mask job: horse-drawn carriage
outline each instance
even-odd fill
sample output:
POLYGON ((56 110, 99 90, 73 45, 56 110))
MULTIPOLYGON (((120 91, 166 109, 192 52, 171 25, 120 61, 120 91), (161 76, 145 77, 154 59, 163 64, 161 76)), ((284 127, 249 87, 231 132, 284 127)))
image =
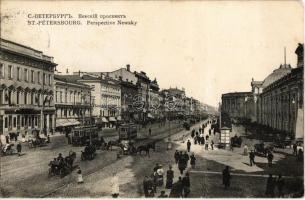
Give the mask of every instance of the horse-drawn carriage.
POLYGON ((51 176, 60 176, 61 178, 68 174, 72 172, 74 168, 73 164, 76 157, 76 153, 72 151, 70 151, 68 157, 67 155, 64 159, 61 154, 56 158, 54 158, 51 162, 50 160, 49 166, 50 166, 48 175, 51 176))
POLYGON ((84 151, 81 151, 81 160, 93 160, 96 155, 96 149, 94 145, 87 145, 84 149, 84 151))
POLYGON ((7 143, 3 145, 1 145, 1 155, 5 156, 7 155, 11 155, 13 154, 15 150, 13 148, 14 144, 11 144, 7 143))
POLYGON ((271 151, 273 151, 274 147, 271 143, 266 143, 262 142, 254 145, 254 150, 255 154, 260 155, 262 155, 266 157, 268 152, 271 151))
POLYGON ((141 139, 141 140, 137 138, 137 127, 135 124, 129 123, 131 124, 122 124, 119 129, 119 137, 118 144, 117 144, 121 149, 123 154, 126 155, 134 155, 138 153, 146 152, 146 155, 149 155, 149 151, 150 149, 154 149, 155 151, 155 141, 154 141, 147 139, 141 139))
POLYGON ((46 146, 47 144, 47 138, 44 137, 44 135, 40 135, 40 131, 36 129, 37 130, 33 130, 32 133, 33 137, 30 136, 28 140, 28 144, 29 148, 33 148, 46 146))

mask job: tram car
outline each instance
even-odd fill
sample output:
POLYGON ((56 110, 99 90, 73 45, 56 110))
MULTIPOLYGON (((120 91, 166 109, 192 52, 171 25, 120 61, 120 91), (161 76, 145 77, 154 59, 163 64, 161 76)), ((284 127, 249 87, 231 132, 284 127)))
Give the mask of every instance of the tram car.
POLYGON ((137 126, 135 124, 131 123, 127 124, 122 124, 119 128, 119 140, 132 140, 137 138, 137 126))
POLYGON ((71 142, 73 146, 83 146, 88 144, 89 143, 93 143, 93 144, 99 141, 98 134, 98 127, 94 126, 77 126, 72 129, 71 136, 71 142))

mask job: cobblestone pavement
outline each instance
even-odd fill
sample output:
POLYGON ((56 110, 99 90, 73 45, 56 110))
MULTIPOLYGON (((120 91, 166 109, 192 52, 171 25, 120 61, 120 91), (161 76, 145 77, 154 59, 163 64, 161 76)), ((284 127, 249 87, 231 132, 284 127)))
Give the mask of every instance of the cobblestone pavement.
MULTIPOLYGON (((11 196, 18 197, 36 197, 45 194, 74 180, 74 177, 69 175, 63 178, 55 177, 48 177, 48 165, 49 161, 58 156, 59 153, 63 153, 63 156, 66 156, 70 150, 76 151, 77 157, 74 165, 79 165, 83 170, 84 174, 89 174, 116 161, 116 150, 110 151, 97 151, 97 157, 93 161, 83 162, 80 161, 80 154, 84 147, 73 147, 67 144, 66 138, 62 135, 58 135, 51 137, 51 143, 47 146, 34 149, 28 149, 24 143, 23 155, 19 157, 16 155, 1 157, 0 170, 0 182, 1 186, 0 191, 0 196, 7 197, 11 196)), ((152 137, 162 136, 167 134, 168 126, 159 127, 158 125, 153 125, 152 137)), ((176 123, 172 123, 172 130, 177 131, 181 130, 181 124, 176 123)), ((147 130, 143 129, 138 133, 141 137, 146 134, 147 130)))

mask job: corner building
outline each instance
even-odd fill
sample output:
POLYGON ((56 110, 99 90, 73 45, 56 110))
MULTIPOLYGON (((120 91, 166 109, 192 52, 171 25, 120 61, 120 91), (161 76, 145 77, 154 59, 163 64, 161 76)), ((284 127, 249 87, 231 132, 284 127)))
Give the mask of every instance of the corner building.
POLYGON ((54 71, 57 64, 53 63, 53 57, 47 56, 40 51, 31 48, 17 43, 2 39, 1 38, 0 71, 0 134, 5 136, 15 134, 25 137, 38 132, 47 134, 52 133, 55 129, 55 114, 53 84, 54 71))

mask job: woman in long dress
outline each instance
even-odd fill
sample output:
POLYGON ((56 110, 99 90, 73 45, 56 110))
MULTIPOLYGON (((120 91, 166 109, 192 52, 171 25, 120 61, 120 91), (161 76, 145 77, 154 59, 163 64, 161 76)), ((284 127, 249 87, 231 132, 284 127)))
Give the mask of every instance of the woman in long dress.
POLYGON ((77 181, 78 184, 80 184, 84 182, 83 180, 82 173, 81 169, 79 167, 77 173, 78 174, 77 181))
POLYGON ((111 180, 112 184, 112 196, 113 198, 117 198, 119 195, 119 181, 118 177, 116 173, 113 173, 112 182, 111 180))

